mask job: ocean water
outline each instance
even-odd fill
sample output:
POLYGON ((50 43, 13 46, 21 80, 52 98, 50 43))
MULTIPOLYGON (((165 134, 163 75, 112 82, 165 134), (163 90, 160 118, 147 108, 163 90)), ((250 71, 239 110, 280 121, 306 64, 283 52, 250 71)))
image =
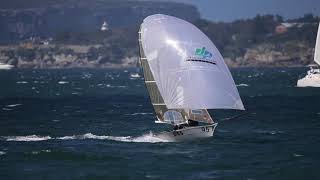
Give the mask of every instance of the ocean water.
MULTIPOLYGON (((152 137, 152 133, 170 128, 154 122, 153 110, 142 78, 133 78, 129 74, 136 73, 137 69, 112 70, 108 69, 24 70, 0 71, 0 179, 157 179, 243 179, 247 180, 272 179, 320 179, 319 171, 320 163, 320 88, 296 88, 296 81, 306 73, 307 69, 303 68, 269 69, 250 69, 233 69, 232 73, 247 111, 250 115, 228 121, 220 121, 213 138, 198 141, 184 142, 166 142, 152 137)), ((242 112, 230 110, 226 111, 209 111, 219 120, 242 112)))

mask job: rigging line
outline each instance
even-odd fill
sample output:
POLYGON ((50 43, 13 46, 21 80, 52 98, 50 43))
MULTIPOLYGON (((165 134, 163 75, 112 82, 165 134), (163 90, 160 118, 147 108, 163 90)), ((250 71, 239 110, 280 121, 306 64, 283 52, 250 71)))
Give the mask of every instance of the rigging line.
POLYGON ((176 99, 179 99, 179 95, 177 91, 177 89, 179 85, 178 80, 169 80, 167 84, 169 84, 166 86, 172 87, 170 91, 168 91, 168 93, 171 105, 174 102, 176 102, 176 99))

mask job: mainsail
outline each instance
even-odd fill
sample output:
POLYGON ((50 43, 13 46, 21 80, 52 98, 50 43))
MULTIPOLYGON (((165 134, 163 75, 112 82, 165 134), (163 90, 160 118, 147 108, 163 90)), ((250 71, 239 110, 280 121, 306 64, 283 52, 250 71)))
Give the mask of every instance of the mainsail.
POLYGON ((208 123, 214 123, 207 110, 208 109, 238 109, 243 110, 244 108, 230 72, 221 55, 215 46, 206 35, 193 25, 183 20, 171 16, 156 14, 146 18, 141 25, 139 33, 140 57, 140 62, 144 72, 145 82, 153 105, 159 121, 176 124, 184 122, 191 119, 208 123))
POLYGON ((320 64, 320 22, 319 25, 317 35, 316 43, 315 48, 314 60, 319 66, 320 64))

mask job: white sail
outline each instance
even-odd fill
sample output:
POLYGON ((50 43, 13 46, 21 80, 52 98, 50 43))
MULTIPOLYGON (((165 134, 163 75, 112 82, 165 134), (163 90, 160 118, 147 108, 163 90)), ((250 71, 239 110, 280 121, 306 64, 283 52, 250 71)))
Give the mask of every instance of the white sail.
POLYGON ((243 111, 244 107, 230 72, 224 61, 222 56, 215 46, 206 35, 193 25, 183 20, 170 16, 158 14, 147 17, 143 22, 141 26, 141 44, 143 49, 151 71, 157 86, 167 108, 172 109, 239 109, 243 111))
POLYGON ((319 24, 317 36, 315 48, 314 60, 319 66, 320 64, 320 22, 319 24))

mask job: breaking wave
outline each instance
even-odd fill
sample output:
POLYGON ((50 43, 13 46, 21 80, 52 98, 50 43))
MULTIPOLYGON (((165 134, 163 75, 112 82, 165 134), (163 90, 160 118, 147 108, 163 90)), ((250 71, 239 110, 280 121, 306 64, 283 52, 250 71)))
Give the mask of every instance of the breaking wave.
POLYGON ((138 142, 153 143, 166 142, 170 142, 170 141, 158 138, 154 136, 152 132, 148 133, 150 134, 145 134, 141 136, 136 137, 128 136, 113 136, 99 135, 95 135, 91 133, 87 133, 82 135, 75 135, 69 136, 55 137, 55 138, 48 136, 39 136, 35 135, 21 136, 5 136, 1 138, 5 141, 17 141, 21 142, 38 141, 59 140, 81 140, 88 139, 105 140, 109 140, 123 142, 138 142))

